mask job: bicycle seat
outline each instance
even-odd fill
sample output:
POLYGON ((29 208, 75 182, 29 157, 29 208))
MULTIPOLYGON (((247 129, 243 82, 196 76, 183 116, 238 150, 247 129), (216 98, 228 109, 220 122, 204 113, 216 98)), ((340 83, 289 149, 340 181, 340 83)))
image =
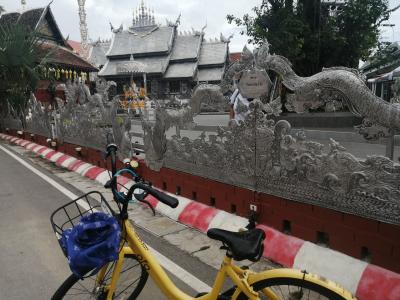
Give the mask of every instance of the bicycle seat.
POLYGON ((264 249, 263 242, 265 238, 265 234, 263 230, 259 229, 252 229, 247 231, 239 232, 233 232, 215 228, 212 228, 207 231, 207 236, 213 239, 221 241, 228 249, 231 253, 233 258, 238 261, 247 259, 253 261, 257 261, 261 258, 264 249))

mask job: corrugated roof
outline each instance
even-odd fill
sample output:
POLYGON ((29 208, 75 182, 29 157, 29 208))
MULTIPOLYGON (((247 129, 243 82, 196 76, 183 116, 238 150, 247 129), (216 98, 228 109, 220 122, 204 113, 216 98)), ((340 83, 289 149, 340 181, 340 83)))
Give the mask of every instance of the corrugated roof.
POLYGON ((197 59, 199 55, 200 45, 202 38, 200 35, 178 35, 175 40, 172 51, 171 61, 184 60, 192 59, 193 60, 197 59))
POLYGON ((199 65, 221 65, 225 63, 227 55, 227 43, 221 42, 203 42, 201 47, 199 65))
POLYGON ((106 55, 109 56, 114 56, 127 55, 131 54, 136 55, 154 53, 168 53, 172 45, 174 31, 173 27, 166 26, 164 27, 158 27, 153 31, 141 34, 142 33, 132 33, 128 31, 124 31, 120 32, 114 34, 113 39, 111 43, 110 49, 106 55))
MULTIPOLYGON (((168 66, 169 60, 169 56, 164 56, 160 57, 138 58, 134 60, 145 65, 144 72, 148 74, 163 74, 168 66)), ((108 76, 123 75, 126 73, 118 73, 118 69, 121 69, 121 65, 129 62, 129 58, 125 60, 109 60, 103 67, 99 73, 99 76, 108 76)))
POLYGON ((193 78, 194 75, 197 68, 197 62, 188 62, 184 63, 176 63, 170 64, 164 77, 169 79, 176 78, 193 78))
POLYGON ((199 69, 197 75, 197 80, 201 82, 212 81, 221 81, 224 71, 224 67, 219 67, 215 68, 211 68, 199 69))

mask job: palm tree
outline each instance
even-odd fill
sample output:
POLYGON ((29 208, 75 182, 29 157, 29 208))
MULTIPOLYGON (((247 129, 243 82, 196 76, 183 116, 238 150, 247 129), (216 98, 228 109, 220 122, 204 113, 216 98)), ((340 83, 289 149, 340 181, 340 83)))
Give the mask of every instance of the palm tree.
POLYGON ((23 125, 26 125, 23 116, 25 112, 30 94, 34 91, 39 80, 39 70, 41 66, 38 50, 38 38, 35 32, 30 32, 26 30, 25 26, 15 24, 11 26, 0 26, 0 83, 0 104, 4 109, 8 102, 21 118, 23 125))

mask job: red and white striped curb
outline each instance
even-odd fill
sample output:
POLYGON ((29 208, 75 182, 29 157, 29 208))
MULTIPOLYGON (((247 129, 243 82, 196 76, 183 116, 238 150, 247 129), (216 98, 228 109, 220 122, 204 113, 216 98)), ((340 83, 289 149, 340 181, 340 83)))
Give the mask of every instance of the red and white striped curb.
MULTIPOLYGON (((266 233, 264 252, 265 257, 282 265, 308 271, 329 278, 343 286, 362 300, 400 300, 400 274, 379 267, 356 259, 346 255, 282 233, 272 228, 262 225, 257 226, 266 233)), ((210 228, 220 228, 235 231, 246 226, 249 220, 194 201, 183 197, 174 195, 179 201, 178 207, 173 209, 163 204, 153 197, 148 195, 148 199, 160 213, 172 219, 205 232, 210 228)), ((35 143, 0 133, 0 138, 21 146, 62 167, 103 184, 110 178, 109 171, 90 164, 65 154, 35 143)), ((119 189, 123 186, 129 188, 134 181, 122 176, 118 176, 119 189)))

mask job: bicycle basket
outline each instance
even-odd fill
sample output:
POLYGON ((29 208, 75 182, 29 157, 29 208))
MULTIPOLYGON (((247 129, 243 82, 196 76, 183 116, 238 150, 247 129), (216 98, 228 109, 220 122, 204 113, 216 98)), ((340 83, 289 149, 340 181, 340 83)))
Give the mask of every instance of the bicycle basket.
POLYGON ((62 250, 65 256, 67 256, 67 254, 61 243, 61 238, 64 231, 73 227, 79 223, 83 216, 87 216, 92 213, 101 211, 107 213, 108 215, 115 216, 116 214, 105 199, 101 193, 96 191, 92 191, 62 206, 53 212, 50 218, 51 224, 54 232, 62 250))

